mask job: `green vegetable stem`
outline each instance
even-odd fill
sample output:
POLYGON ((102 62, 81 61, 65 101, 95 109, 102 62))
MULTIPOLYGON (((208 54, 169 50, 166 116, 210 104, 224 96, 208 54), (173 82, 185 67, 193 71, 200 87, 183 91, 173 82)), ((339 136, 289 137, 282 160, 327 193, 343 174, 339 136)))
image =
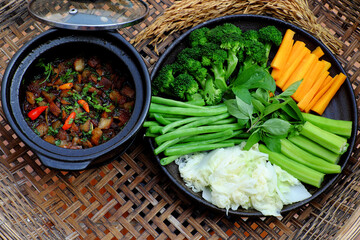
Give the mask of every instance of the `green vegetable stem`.
POLYGON ((242 128, 240 125, 235 123, 236 124, 227 124, 219 125, 205 126, 197 127, 193 128, 179 129, 173 131, 159 136, 155 138, 155 143, 160 144, 166 141, 174 139, 181 137, 192 136, 200 134, 216 132, 228 130, 229 129, 234 130, 238 130, 242 128))
POLYGON ((339 173, 341 172, 341 168, 340 165, 335 164, 327 162, 325 160, 315 156, 304 150, 298 147, 297 146, 286 139, 282 139, 281 142, 281 153, 297 162, 320 172, 328 174, 339 173))
POLYGON ((259 150, 264 153, 268 154, 270 162, 280 167, 292 175, 300 181, 316 187, 320 188, 322 181, 323 183, 324 176, 325 174, 317 171, 302 164, 295 161, 280 153, 270 151, 265 145, 261 144, 259 146, 259 150))
POLYGON ((303 136, 299 135, 295 136, 288 137, 288 140, 292 142, 292 143, 310 153, 327 161, 331 163, 338 163, 340 158, 340 154, 337 154, 325 148, 318 144, 303 136))
POLYGON ((183 146, 173 147, 166 149, 164 153, 168 156, 179 155, 185 155, 191 153, 205 151, 213 150, 219 148, 231 147, 235 145, 234 144, 233 142, 225 142, 223 143, 214 143, 198 145, 187 146, 183 146))
POLYGON ((324 117, 313 114, 306 113, 302 113, 304 120, 310 122, 316 126, 322 129, 333 133, 339 135, 349 138, 351 136, 352 130, 352 121, 341 120, 337 120, 324 117))
POLYGON ((318 127, 307 121, 308 122, 305 122, 300 133, 302 135, 310 139, 324 147, 337 154, 341 154, 345 153, 349 145, 346 138, 337 135, 322 129, 318 127))
POLYGON ((149 111, 151 113, 165 113, 178 115, 195 116, 211 116, 221 114, 227 112, 227 108, 224 104, 222 107, 214 108, 204 107, 200 109, 201 108, 195 108, 175 107, 171 107, 158 104, 154 103, 151 103, 149 111))

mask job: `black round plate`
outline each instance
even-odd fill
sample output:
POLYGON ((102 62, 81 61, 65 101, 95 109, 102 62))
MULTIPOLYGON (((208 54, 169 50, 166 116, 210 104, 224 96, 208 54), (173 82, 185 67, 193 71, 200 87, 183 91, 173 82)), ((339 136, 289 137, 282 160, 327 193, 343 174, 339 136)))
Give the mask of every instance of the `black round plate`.
MULTIPOLYGON (((257 15, 232 15, 214 19, 201 24, 193 28, 182 35, 164 52, 155 66, 151 75, 151 79, 155 78, 158 72, 163 66, 173 62, 178 53, 183 49, 188 46, 188 36, 192 30, 205 26, 210 28, 225 23, 232 23, 238 26, 244 31, 251 29, 258 29, 265 26, 272 25, 276 26, 284 34, 287 29, 291 29, 295 31, 294 39, 304 41, 309 49, 314 49, 319 45, 325 53, 322 59, 329 61, 332 65, 330 71, 330 75, 333 76, 341 71, 346 75, 344 70, 336 58, 328 48, 320 41, 304 30, 294 25, 278 19, 270 17, 257 15)), ((332 100, 323 115, 323 116, 335 119, 349 120, 353 121, 353 126, 352 135, 349 140, 349 146, 348 150, 341 158, 339 164, 344 168, 351 154, 355 141, 357 126, 357 111, 354 93, 349 79, 347 79, 332 100)), ((201 197, 201 193, 196 193, 185 186, 184 182, 179 174, 178 167, 174 162, 166 166, 161 166, 159 157, 155 156, 160 166, 165 173, 176 186, 182 190, 182 192, 195 201, 213 210, 225 213, 226 209, 221 209, 206 201, 201 197)), ((303 201, 284 206, 281 212, 282 214, 306 204, 318 196, 332 185, 340 174, 327 174, 320 189, 308 185, 304 185, 313 196, 303 201)), ((237 211, 229 210, 228 215, 251 216, 264 216, 256 210, 247 210, 240 208, 237 211)), ((277 49, 272 49, 269 62, 275 56, 277 49)), ((151 148, 154 149, 154 143, 152 139, 149 139, 151 148)))

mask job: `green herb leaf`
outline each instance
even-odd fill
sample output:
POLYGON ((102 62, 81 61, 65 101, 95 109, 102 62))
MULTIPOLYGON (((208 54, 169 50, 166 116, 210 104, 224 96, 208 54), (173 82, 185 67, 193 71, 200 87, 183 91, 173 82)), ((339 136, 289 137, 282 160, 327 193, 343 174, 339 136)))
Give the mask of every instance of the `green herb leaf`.
POLYGON ((262 117, 264 117, 278 110, 288 103, 291 99, 289 96, 288 98, 287 98, 281 103, 273 103, 265 107, 265 109, 264 109, 262 117))
POLYGON ((260 88, 273 92, 276 90, 276 85, 274 80, 270 74, 266 69, 255 64, 250 67, 245 71, 241 71, 239 75, 237 77, 233 84, 233 88, 234 87, 242 86, 244 88, 251 89, 260 88))
POLYGON ((261 126, 262 128, 265 132, 275 136, 283 135, 287 135, 290 129, 291 125, 289 122, 278 118, 273 118, 264 122, 261 126))
POLYGON ((249 118, 244 112, 240 110, 238 106, 237 101, 236 99, 230 99, 225 101, 225 105, 226 105, 230 114, 238 119, 244 120, 248 121, 249 119, 249 118))
POLYGON ((39 97, 35 99, 36 103, 38 103, 44 101, 44 98, 40 97, 39 97))
POLYGON ((258 100, 264 104, 264 105, 268 105, 269 103, 269 92, 266 90, 259 88, 254 92, 252 94, 253 98, 257 99, 258 100))
POLYGON ((252 97, 248 89, 244 88, 241 86, 236 86, 232 88, 232 90, 236 97, 242 99, 245 103, 250 104, 251 104, 251 101, 252 97))
POLYGON ((246 117, 246 119, 250 119, 251 121, 252 117, 253 111, 253 106, 252 104, 248 104, 245 102, 240 98, 236 97, 236 101, 238 108, 246 117))
POLYGON ((252 134, 251 134, 246 143, 244 147, 244 150, 249 150, 253 145, 257 143, 261 140, 260 129, 255 130, 252 134))
POLYGON ((59 130, 60 129, 55 129, 51 126, 49 126, 48 131, 48 135, 56 136, 54 135, 58 134, 59 130))
POLYGON ((36 134, 40 136, 40 132, 35 128, 33 129, 36 134))
POLYGON ((262 102, 254 98, 253 97, 251 101, 254 108, 258 113, 262 113, 264 111, 265 107, 262 103, 262 102))
POLYGON ((264 135, 261 140, 262 140, 265 144, 271 151, 281 153, 281 143, 279 138, 274 138, 264 135))
POLYGON ((276 96, 276 98, 280 98, 289 97, 293 95, 295 93, 302 81, 301 79, 301 81, 297 81, 292 84, 283 92, 276 96))

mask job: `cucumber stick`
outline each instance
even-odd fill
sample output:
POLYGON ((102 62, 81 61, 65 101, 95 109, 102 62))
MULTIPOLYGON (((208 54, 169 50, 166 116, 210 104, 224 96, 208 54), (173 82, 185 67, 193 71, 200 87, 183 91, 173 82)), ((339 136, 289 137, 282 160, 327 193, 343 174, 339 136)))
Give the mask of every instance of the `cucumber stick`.
POLYGON ((310 153, 327 161, 331 163, 335 163, 336 164, 338 163, 340 159, 340 155, 333 152, 325 148, 318 144, 303 136, 299 135, 295 136, 287 137, 289 138, 287 139, 297 146, 310 153))
POLYGON ((324 147, 337 154, 341 154, 345 153, 349 145, 346 138, 337 135, 322 129, 314 125, 308 121, 307 120, 304 124, 300 134, 310 139, 324 147))
POLYGON ((305 121, 308 121, 322 129, 333 133, 337 135, 340 135, 345 137, 348 138, 351 136, 352 130, 352 121, 341 120, 337 120, 324 117, 308 113, 302 113, 303 117, 305 121))
POLYGON ((306 151, 298 147, 287 139, 281 139, 281 153, 290 158, 313 169, 326 174, 340 173, 341 171, 341 166, 336 164, 331 163, 326 161, 325 160, 313 155, 306 151))
POLYGON ((276 165, 280 167, 289 173, 300 181, 316 187, 320 188, 321 184, 323 181, 325 174, 308 167, 291 159, 280 153, 274 152, 268 149, 265 145, 261 144, 259 146, 259 150, 269 156, 269 160, 271 163, 276 165))

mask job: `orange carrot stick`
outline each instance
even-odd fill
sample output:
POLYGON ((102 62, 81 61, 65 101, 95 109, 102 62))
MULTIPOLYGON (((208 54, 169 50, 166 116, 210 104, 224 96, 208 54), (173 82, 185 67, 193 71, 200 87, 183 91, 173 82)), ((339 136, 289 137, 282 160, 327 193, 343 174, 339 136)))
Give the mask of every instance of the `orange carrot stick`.
POLYGON ((274 79, 276 81, 279 79, 284 70, 285 66, 286 63, 290 55, 291 50, 294 43, 294 41, 292 38, 289 43, 286 43, 290 46, 286 46, 286 53, 285 51, 283 56, 284 60, 284 64, 281 67, 277 68, 273 68, 271 72, 271 75, 274 79))
POLYGON ((281 43, 277 52, 273 60, 272 61, 270 66, 275 69, 283 69, 285 65, 290 52, 293 45, 293 38, 295 34, 295 32, 290 29, 287 29, 285 33, 281 43))
POLYGON ((315 62, 317 60, 317 56, 313 54, 307 54, 302 60, 300 63, 291 75, 285 84, 283 88, 283 90, 287 89, 289 86, 297 81, 299 81, 303 79, 306 73, 315 62))
POLYGON ((303 47, 299 47, 299 51, 294 51, 292 55, 289 58, 288 64, 286 66, 283 73, 276 83, 278 87, 279 87, 282 89, 289 78, 294 71, 300 63, 303 58, 308 54, 310 54, 310 50, 304 46, 303 47), (291 58, 295 58, 293 60, 293 62, 291 58))
POLYGON ((316 103, 324 94, 330 87, 333 84, 334 80, 337 76, 337 74, 335 77, 331 78, 326 78, 322 85, 318 91, 310 102, 305 108, 304 112, 308 113, 316 103))
MULTIPOLYGON (((327 61, 323 60, 320 60, 325 63, 324 70, 329 70, 331 66, 331 63, 327 61)), ((324 82, 322 86, 323 88, 325 83, 326 84, 325 82, 324 82)))
POLYGON ((342 74, 344 73, 339 73, 335 79, 334 79, 333 83, 328 90, 316 103, 312 108, 312 110, 320 115, 322 115, 329 103, 346 79, 346 75, 342 74))
POLYGON ((324 54, 324 53, 320 46, 316 47, 312 52, 314 54, 319 58, 323 56, 324 54))
POLYGON ((295 101, 299 102, 312 87, 317 80, 320 74, 324 69, 325 65, 325 63, 321 61, 317 61, 313 66, 305 75, 302 82, 299 86, 295 93, 292 96, 295 101))
POLYGON ((298 55, 305 47, 306 49, 306 44, 304 42, 300 41, 295 41, 290 52, 290 54, 284 66, 285 66, 285 68, 289 67, 295 60, 295 59, 299 58, 298 57, 297 53, 298 55))
POLYGON ((327 71, 323 71, 320 75, 318 79, 316 79, 315 83, 313 86, 304 96, 297 104, 300 110, 303 111, 304 111, 307 106, 311 101, 319 90, 324 81, 330 81, 330 79, 325 79, 329 77, 331 78, 331 76, 329 76, 329 72, 327 71))
POLYGON ((280 78, 282 71, 279 69, 273 68, 271 71, 271 75, 274 79, 276 81, 280 78))

